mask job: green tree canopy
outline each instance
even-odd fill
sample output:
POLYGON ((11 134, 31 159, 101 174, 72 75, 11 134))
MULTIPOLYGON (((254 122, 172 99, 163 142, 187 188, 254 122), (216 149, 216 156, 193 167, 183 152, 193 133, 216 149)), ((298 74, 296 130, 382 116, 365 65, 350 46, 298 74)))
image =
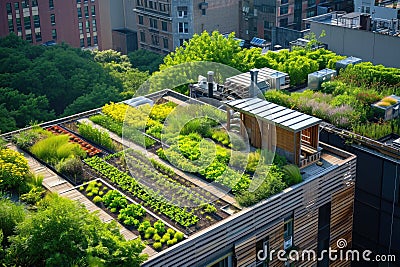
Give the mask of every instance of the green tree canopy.
POLYGON ((23 221, 17 225, 15 232, 15 236, 10 237, 10 245, 6 251, 6 260, 9 265, 24 266, 87 266, 91 263, 96 262, 96 266, 129 266, 138 267, 148 256, 140 254, 145 247, 139 238, 127 242, 119 232, 119 228, 115 222, 109 223, 103 223, 96 214, 89 213, 84 207, 73 201, 54 195, 50 195, 42 201, 37 212, 31 214, 23 221))
POLYGON ((163 60, 164 56, 144 49, 140 49, 135 51, 128 54, 129 59, 133 67, 138 69, 141 71, 148 71, 150 74, 158 70, 159 70, 159 66, 163 63, 163 60))

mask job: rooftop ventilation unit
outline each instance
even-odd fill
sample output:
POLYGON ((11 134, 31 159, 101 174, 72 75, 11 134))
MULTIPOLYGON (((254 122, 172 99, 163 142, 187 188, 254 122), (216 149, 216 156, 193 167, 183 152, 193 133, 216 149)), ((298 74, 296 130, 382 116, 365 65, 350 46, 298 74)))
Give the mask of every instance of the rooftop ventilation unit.
POLYGON ((363 61, 359 58, 351 56, 337 62, 336 63, 336 71, 338 72, 341 70, 339 69, 344 69, 349 65, 351 64, 354 65, 362 62, 363 61))
POLYGON ((335 70, 329 69, 322 69, 324 70, 317 71, 308 75, 308 88, 311 89, 317 90, 321 89, 321 84, 324 82, 330 81, 333 77, 335 77, 337 73, 335 70))

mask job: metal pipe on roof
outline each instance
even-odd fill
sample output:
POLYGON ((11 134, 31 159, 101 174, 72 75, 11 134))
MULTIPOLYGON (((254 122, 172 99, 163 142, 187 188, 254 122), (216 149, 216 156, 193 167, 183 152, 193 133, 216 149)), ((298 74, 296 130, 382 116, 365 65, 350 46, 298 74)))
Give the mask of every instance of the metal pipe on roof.
POLYGON ((214 72, 212 71, 208 71, 207 73, 208 77, 207 75, 208 87, 208 96, 209 98, 213 98, 214 81, 214 72))

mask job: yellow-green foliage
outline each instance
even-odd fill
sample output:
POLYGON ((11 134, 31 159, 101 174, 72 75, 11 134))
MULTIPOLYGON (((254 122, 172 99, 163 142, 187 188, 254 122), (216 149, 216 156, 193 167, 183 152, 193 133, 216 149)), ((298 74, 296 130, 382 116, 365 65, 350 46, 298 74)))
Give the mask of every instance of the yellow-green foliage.
POLYGON ((0 150, 0 188, 8 189, 17 188, 22 185, 27 178, 28 178, 29 170, 28 162, 24 156, 20 153, 16 151, 6 148, 0 150))
POLYGON ((69 142, 69 137, 65 135, 54 135, 38 142, 31 147, 31 152, 39 158, 49 163, 54 164, 64 159, 72 157, 84 157, 86 154, 81 148, 78 144, 74 144, 69 142))

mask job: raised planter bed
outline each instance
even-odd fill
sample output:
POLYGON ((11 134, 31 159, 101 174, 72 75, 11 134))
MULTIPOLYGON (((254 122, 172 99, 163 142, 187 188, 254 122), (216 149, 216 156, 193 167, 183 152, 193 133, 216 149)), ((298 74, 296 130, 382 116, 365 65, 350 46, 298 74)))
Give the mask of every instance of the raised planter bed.
POLYGON ((78 137, 74 134, 68 131, 57 125, 53 125, 45 129, 55 134, 64 134, 69 136, 70 142, 76 143, 80 145, 83 150, 90 156, 94 156, 103 152, 99 149, 98 149, 92 145, 78 137))
POLYGON ((124 227, 146 242, 147 245, 151 246, 158 251, 165 249, 184 239, 184 234, 174 234, 178 232, 171 228, 147 211, 138 204, 134 202, 128 197, 111 186, 108 183, 101 179, 97 179, 82 185, 78 188, 80 192, 100 208, 116 220, 120 222, 124 227), (161 243, 157 237, 164 237, 165 233, 169 233, 169 245, 166 239, 161 243), (126 210, 130 210, 133 215, 126 216, 126 210), (157 242, 162 244, 160 246, 153 246, 157 242), (124 216, 121 216, 121 212, 125 214, 124 216), (178 237, 173 242, 174 237, 178 237), (135 221, 136 224, 131 223, 135 221))

